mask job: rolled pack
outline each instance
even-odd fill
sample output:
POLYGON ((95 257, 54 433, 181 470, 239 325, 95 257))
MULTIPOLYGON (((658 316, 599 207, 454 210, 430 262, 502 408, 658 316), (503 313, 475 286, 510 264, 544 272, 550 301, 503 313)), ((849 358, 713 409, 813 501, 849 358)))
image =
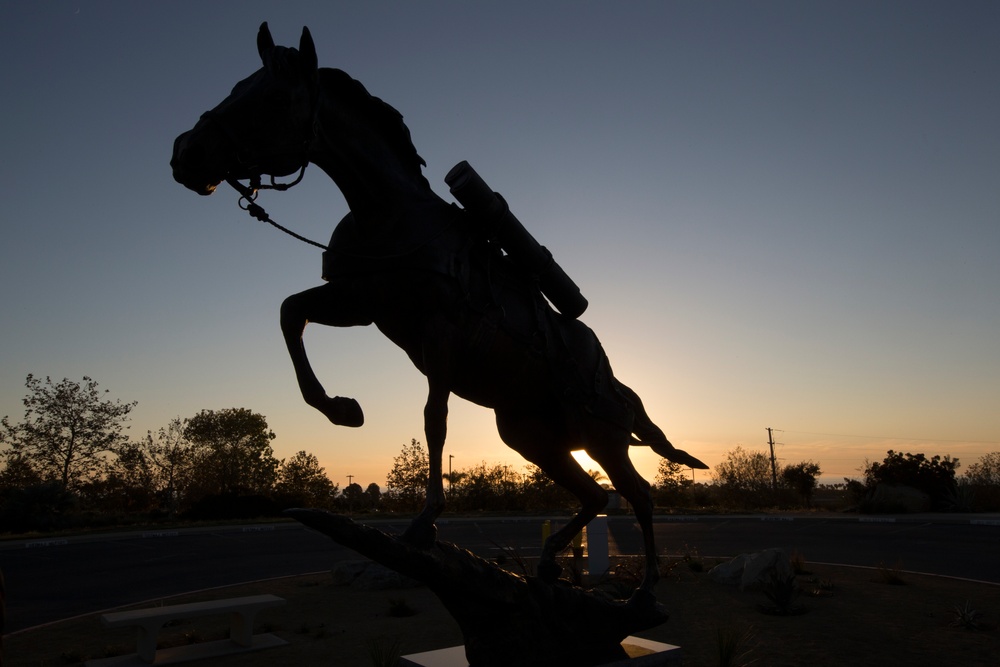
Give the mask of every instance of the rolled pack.
POLYGON ((464 208, 475 215, 499 241, 501 247, 511 259, 536 277, 541 291, 562 315, 577 319, 587 308, 588 302, 574 282, 555 261, 551 253, 543 246, 539 244, 511 212, 505 200, 488 186, 467 161, 462 161, 450 170, 445 178, 452 194, 464 208))

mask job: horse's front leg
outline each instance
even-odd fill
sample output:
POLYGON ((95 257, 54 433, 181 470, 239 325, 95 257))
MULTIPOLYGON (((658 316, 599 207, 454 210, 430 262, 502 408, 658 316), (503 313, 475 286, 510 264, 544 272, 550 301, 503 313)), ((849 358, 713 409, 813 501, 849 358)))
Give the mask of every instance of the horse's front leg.
POLYGON ((280 317, 281 329, 293 366, 299 388, 306 403, 320 411, 334 424, 355 427, 361 426, 365 421, 361 407, 354 398, 329 397, 313 371, 307 357, 302 337, 305 327, 309 322, 342 327, 372 324, 357 306, 354 290, 339 282, 331 282, 324 285, 304 291, 289 297, 282 303, 280 317))
POLYGON ((405 537, 412 543, 422 547, 431 547, 436 539, 435 521, 444 509, 445 501, 442 473, 443 450, 447 434, 448 403, 454 378, 455 354, 459 345, 451 325, 441 318, 429 318, 421 332, 420 355, 415 361, 427 378, 428 393, 423 415, 429 466, 425 506, 406 531, 405 537))
POLYGON ((424 410, 424 421, 425 437, 427 441, 429 470, 425 507, 413 521, 404 536, 407 540, 419 546, 426 547, 432 546, 436 538, 436 530, 435 521, 444 509, 445 501, 442 472, 442 460, 447 431, 448 402, 450 395, 448 384, 435 376, 428 376, 428 397, 424 410))

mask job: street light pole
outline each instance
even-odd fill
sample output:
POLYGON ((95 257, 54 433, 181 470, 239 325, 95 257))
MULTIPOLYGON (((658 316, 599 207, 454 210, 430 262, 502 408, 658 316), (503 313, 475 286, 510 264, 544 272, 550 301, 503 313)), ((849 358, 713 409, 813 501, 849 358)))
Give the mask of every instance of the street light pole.
POLYGON ((353 493, 349 491, 352 484, 353 475, 347 475, 349 482, 347 489, 344 490, 348 495, 348 514, 353 516, 353 493))

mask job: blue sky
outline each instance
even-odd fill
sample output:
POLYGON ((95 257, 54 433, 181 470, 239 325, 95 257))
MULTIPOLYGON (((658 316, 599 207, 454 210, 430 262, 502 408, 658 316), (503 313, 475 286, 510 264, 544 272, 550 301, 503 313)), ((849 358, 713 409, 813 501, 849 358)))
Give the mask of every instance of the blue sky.
MULTIPOLYGON (((320 283, 320 252, 247 218, 225 186, 210 198, 197 197, 172 181, 168 163, 173 139, 258 66, 256 28, 266 19, 278 44, 296 45, 303 24, 311 28, 322 66, 342 68, 403 113, 433 186, 447 198, 443 176, 458 160, 469 160, 581 287, 591 306, 582 318, 599 334, 618 376, 639 392, 651 414, 675 443, 714 465, 734 445, 762 450, 773 426, 783 462, 818 461, 830 482, 855 473, 866 458, 880 460, 888 449, 955 455, 966 465, 1000 445, 1000 16, 994 2, 339 2, 0 2, 2 83, 0 293, 5 312, 0 342, 0 414, 20 419, 25 375, 95 379, 116 398, 139 401, 131 427, 136 436, 207 408, 247 407, 268 417, 279 458, 303 449, 317 454, 334 481, 381 482, 403 444, 422 435, 423 377, 374 329, 307 329, 309 356, 330 393, 358 397, 369 421, 361 430, 337 429, 300 401, 278 328, 277 309, 285 296, 320 283)), ((348 209, 332 182, 312 167, 300 187, 261 199, 274 219, 322 242, 348 209)), ((491 412, 452 398, 448 448, 457 469, 488 461, 522 464, 496 437, 491 412)), ((647 450, 633 450, 633 460, 652 478, 657 459, 647 450)))

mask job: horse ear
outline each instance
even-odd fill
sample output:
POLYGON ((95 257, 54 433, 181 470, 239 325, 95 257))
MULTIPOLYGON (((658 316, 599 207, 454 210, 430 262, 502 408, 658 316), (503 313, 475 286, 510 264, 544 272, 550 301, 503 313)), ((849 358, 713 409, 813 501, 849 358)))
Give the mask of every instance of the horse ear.
POLYGON ((269 30, 267 22, 263 22, 260 27, 257 38, 257 44, 258 52, 264 64, 266 65, 270 54, 275 47, 274 42, 269 30))
POLYGON ((318 60, 314 43, 308 28, 304 27, 300 40, 299 51, 302 62, 303 69, 309 74, 315 71, 318 67, 318 60))

